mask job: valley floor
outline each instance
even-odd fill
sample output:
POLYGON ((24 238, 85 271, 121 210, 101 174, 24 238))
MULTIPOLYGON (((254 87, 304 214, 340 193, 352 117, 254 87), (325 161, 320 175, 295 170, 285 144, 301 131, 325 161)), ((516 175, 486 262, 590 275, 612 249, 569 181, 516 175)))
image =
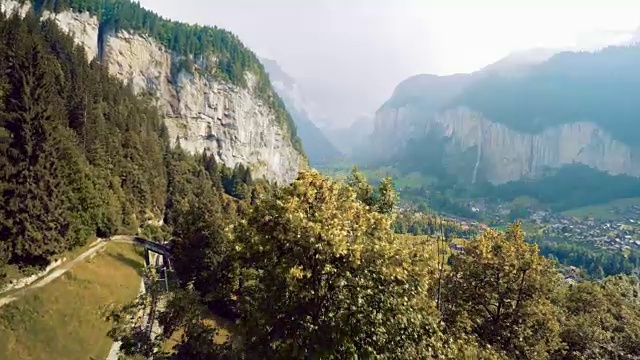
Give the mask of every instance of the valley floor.
POLYGON ((141 252, 135 245, 124 243, 102 243, 97 249, 73 264, 74 266, 54 280, 46 280, 58 270, 33 285, 38 289, 28 288, 19 301, 14 301, 0 308, 0 353, 7 359, 24 360, 57 359, 105 359, 113 342, 106 334, 112 325, 105 319, 111 310, 132 300, 137 296, 140 286, 141 274, 144 264, 141 252))

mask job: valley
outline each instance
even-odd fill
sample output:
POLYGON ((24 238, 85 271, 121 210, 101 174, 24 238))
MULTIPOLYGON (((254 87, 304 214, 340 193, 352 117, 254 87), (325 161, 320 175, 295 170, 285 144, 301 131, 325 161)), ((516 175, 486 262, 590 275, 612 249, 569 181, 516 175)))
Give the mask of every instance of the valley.
MULTIPOLYGON (((213 24, 227 8, 219 4, 195 7, 198 13, 211 12, 212 20, 204 23, 165 17, 131 0, 0 0, 0 117, 0 358, 14 360, 83 359, 228 360, 232 359, 565 360, 640 358, 640 128, 640 104, 634 98, 640 88, 640 43, 625 42, 588 51, 538 49, 509 55, 471 72, 448 75, 418 74, 402 80, 376 110, 329 102, 342 88, 305 92, 314 75, 297 79, 284 70, 305 74, 296 48, 308 50, 308 68, 326 53, 344 59, 337 43, 304 38, 280 61, 253 52, 285 22, 243 11, 237 29, 259 28, 245 45, 239 35, 213 24), (139 244, 161 250, 163 261, 140 248, 139 244), (352 119, 326 119, 322 114, 351 114, 352 119)), ((321 81, 348 87, 353 72, 345 63, 344 68, 323 63, 312 71, 332 75, 321 81)), ((397 40, 375 38, 378 54, 394 67, 397 40)), ((359 89, 385 82, 385 69, 376 69, 359 89)), ((323 34, 337 25, 328 20, 323 34)), ((359 60, 363 69, 375 61, 359 60)))

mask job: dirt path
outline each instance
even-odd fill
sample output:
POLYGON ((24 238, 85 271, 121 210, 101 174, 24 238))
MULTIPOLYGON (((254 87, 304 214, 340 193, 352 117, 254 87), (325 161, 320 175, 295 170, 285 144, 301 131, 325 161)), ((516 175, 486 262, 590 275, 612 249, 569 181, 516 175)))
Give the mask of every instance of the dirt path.
POLYGON ((0 298, 0 308, 22 297, 35 289, 42 287, 48 284, 61 276, 76 265, 94 254, 105 247, 108 242, 124 242, 131 243, 133 238, 129 236, 118 235, 113 237, 110 239, 101 239, 97 241, 87 250, 74 259, 68 262, 62 264, 48 274, 32 283, 32 284, 21 289, 9 295, 0 298))
MULTIPOLYGON (((61 276, 79 263, 92 256, 105 247, 109 242, 124 243, 134 243, 134 236, 121 235, 117 235, 107 239, 101 239, 93 243, 90 248, 82 253, 71 261, 62 264, 46 275, 29 285, 6 296, 0 297, 0 307, 10 303, 21 298, 27 294, 50 283, 61 276)), ((117 360, 119 355, 120 342, 114 342, 107 356, 106 360, 117 360)), ((141 278, 140 294, 145 292, 144 280, 141 278)), ((153 327, 156 333, 160 332, 155 321, 153 327)))

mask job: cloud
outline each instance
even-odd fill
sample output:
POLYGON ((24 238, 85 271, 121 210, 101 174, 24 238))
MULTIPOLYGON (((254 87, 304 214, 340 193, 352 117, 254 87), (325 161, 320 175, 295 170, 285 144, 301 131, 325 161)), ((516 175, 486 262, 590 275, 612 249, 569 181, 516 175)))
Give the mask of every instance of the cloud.
POLYGON ((443 74, 472 71, 495 61, 513 51, 536 47, 554 47, 572 45, 578 38, 596 30, 628 30, 637 27, 640 4, 633 1, 617 0, 598 1, 578 0, 553 0, 486 0, 481 2, 468 0, 234 0, 141 0, 142 5, 173 19, 223 27, 234 32, 259 55, 274 59, 297 80, 307 97, 317 105, 317 110, 329 123, 346 125, 360 115, 373 112, 385 101, 399 82, 412 75, 420 73, 443 74))

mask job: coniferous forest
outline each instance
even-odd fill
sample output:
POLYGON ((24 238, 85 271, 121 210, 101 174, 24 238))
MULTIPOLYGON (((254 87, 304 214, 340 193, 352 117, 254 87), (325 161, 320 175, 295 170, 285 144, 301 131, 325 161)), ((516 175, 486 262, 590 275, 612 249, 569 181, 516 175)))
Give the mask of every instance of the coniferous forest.
MULTIPOLYGON (((174 162, 197 161, 175 149, 169 149, 167 132, 156 110, 147 99, 136 97, 119 81, 110 76, 96 61, 88 63, 84 49, 78 46, 52 22, 42 22, 31 12, 24 20, 17 17, 0 18, 0 32, 5 41, 0 44, 0 163, 2 200, 0 204, 0 262, 26 267, 46 265, 51 256, 84 244, 91 235, 105 237, 120 233, 133 233, 148 220, 162 218, 166 206, 172 207, 177 201, 166 193, 176 196, 176 183, 189 180, 182 175, 176 177, 174 172, 185 171, 185 165, 174 162)), ((214 176, 221 188, 239 197, 243 196, 243 183, 252 182, 247 169, 239 167, 232 171, 217 165, 211 157, 201 156, 200 160, 214 176)))
POLYGON ((167 150, 166 133, 155 109, 143 100, 136 97, 110 76, 95 62, 89 64, 82 48, 74 46, 72 39, 64 34, 51 22, 41 22, 31 13, 24 20, 14 17, 1 19, 0 30, 5 41, 0 45, 0 80, 2 91, 1 127, 2 195, 0 235, 3 240, 2 261, 25 265, 40 264, 53 255, 83 244, 91 234, 106 236, 122 231, 133 231, 148 217, 161 215, 165 201, 166 175, 164 169, 164 154, 167 150))
POLYGON ((148 98, 138 97, 95 62, 88 63, 83 50, 51 22, 42 22, 32 12, 23 19, 0 17, 0 80, 0 265, 44 266, 52 256, 84 244, 89 237, 136 232, 145 222, 162 218, 170 232, 177 287, 168 295, 165 309, 157 315, 163 333, 153 338, 129 319, 140 311, 136 303, 112 314, 112 335, 126 355, 159 359, 635 359, 640 358, 640 283, 636 277, 622 275, 573 284, 564 281, 551 262, 540 255, 537 245, 527 243, 518 222, 504 232, 489 230, 479 235, 433 220, 396 214, 397 195, 389 178, 374 188, 355 170, 346 181, 334 181, 313 171, 303 171, 292 184, 278 187, 252 178, 250 171, 242 165, 230 170, 208 154, 192 155, 169 145, 167 131, 148 98), (209 321, 213 315, 227 320, 232 336, 222 343, 213 342, 220 327, 209 321), (474 235, 461 249, 449 252, 450 237, 474 235), (182 334, 175 346, 167 350, 165 341, 176 333, 182 334), (425 234, 429 236, 399 236, 395 233, 425 234))

